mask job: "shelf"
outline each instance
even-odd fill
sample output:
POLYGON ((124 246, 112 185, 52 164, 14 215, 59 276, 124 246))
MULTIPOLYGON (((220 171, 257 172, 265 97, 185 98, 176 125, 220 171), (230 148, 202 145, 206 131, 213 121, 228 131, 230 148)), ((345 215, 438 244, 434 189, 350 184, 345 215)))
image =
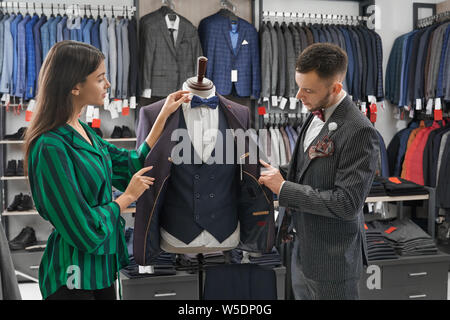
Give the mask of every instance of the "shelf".
POLYGON ((428 200, 430 195, 426 194, 424 195, 420 195, 400 196, 387 196, 371 197, 367 197, 365 202, 367 203, 372 202, 394 202, 403 201, 424 200, 428 200))
POLYGON ((34 215, 38 215, 38 212, 35 210, 30 210, 28 211, 4 211, 2 214, 2 216, 23 216, 34 215))
POLYGON ((28 180, 28 177, 26 176, 16 176, 6 177, 4 176, 0 178, 0 180, 4 180, 2 181, 9 180, 28 180))
POLYGON ((110 142, 136 142, 137 138, 106 138, 103 140, 110 142))
MULTIPOLYGON (((136 142, 137 138, 135 137, 133 138, 104 138, 105 141, 112 142, 136 142)), ((0 140, 0 144, 23 144, 24 142, 24 140, 0 140)))
MULTIPOLYGON (((38 215, 38 212, 35 210, 30 210, 28 211, 4 211, 2 214, 2 216, 21 216, 34 215, 38 215)), ((136 208, 127 208, 121 213, 127 214, 134 213, 136 212, 136 208)))

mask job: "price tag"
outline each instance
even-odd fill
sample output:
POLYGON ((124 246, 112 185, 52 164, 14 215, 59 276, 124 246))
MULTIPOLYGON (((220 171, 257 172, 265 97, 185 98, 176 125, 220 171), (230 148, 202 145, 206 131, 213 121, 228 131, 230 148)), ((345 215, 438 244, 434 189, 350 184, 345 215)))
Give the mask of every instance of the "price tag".
POLYGON ((232 70, 231 73, 231 81, 233 82, 237 82, 238 80, 238 71, 236 70, 232 70))
POLYGON ((391 226, 393 227, 391 227, 386 230, 385 229, 385 233, 389 234, 396 230, 398 228, 391 226))
POLYGON ((122 115, 124 116, 128 116, 129 114, 130 108, 128 104, 128 99, 124 99, 122 102, 122 115))
POLYGON ((422 99, 416 99, 416 110, 422 110, 422 99))
POLYGON ((365 115, 367 116, 367 113, 366 102, 362 102, 361 105, 361 112, 365 115))
POLYGON ((93 119, 92 123, 92 127, 95 128, 100 128, 101 124, 101 119, 93 119))
POLYGON ((284 97, 282 97, 279 108, 283 110, 284 110, 285 107, 288 100, 284 97))
POLYGON ((109 97, 109 93, 107 93, 104 99, 103 105, 105 110, 108 110, 110 103, 109 97))
POLYGON ((114 99, 115 108, 119 114, 120 113, 122 112, 122 101, 119 99, 114 99))
POLYGON ((94 114, 94 108, 95 110, 94 106, 90 105, 88 105, 86 111, 86 122, 91 123, 89 122, 93 122, 94 114))
POLYGON ((436 98, 435 101, 435 110, 440 110, 442 109, 441 104, 441 100, 440 98, 436 98))
POLYGON ((30 122, 32 118, 33 112, 28 110, 26 110, 25 116, 25 120, 26 122, 30 122))
POLYGON ((409 113, 409 117, 411 118, 414 118, 414 110, 412 107, 409 113))
POLYGON ((298 99, 292 97, 290 98, 289 99, 289 103, 290 101, 289 108, 289 109, 294 110, 296 109, 297 105, 298 99))
POLYGON ((130 97, 130 107, 131 109, 135 109, 136 107, 136 98, 137 97, 134 96, 130 97))
POLYGON ((278 106, 278 97, 276 96, 271 96, 271 105, 275 107, 278 106))
POLYGON ((308 110, 304 104, 302 102, 301 106, 302 105, 301 113, 303 114, 307 114, 308 112, 308 110))
POLYGON ((434 112, 434 120, 436 121, 443 120, 443 114, 442 110, 439 110, 435 109, 434 112))

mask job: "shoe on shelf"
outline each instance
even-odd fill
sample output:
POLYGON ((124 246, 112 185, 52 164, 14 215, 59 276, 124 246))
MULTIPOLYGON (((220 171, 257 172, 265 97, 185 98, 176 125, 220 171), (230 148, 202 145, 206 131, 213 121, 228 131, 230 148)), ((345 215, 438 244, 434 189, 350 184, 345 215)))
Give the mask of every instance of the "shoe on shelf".
POLYGON ((23 160, 18 160, 17 168, 16 171, 16 175, 19 176, 24 176, 24 171, 23 160))
POLYGON ((7 167, 5 172, 5 176, 9 177, 12 176, 16 176, 17 174, 17 161, 15 160, 11 160, 9 161, 8 162, 7 167))
POLYGON ((116 139, 121 138, 122 136, 122 128, 119 126, 115 126, 111 135, 111 138, 116 139))
POLYGON ((24 196, 23 194, 22 200, 18 206, 17 207, 17 211, 25 211, 32 210, 33 208, 33 202, 31 196, 25 194, 24 196))
POLYGON ((22 201, 23 195, 22 193, 15 195, 13 202, 7 207, 7 211, 17 211, 18 204, 19 206, 22 201))
POLYGON ((28 127, 20 127, 17 132, 13 134, 7 135, 5 135, 4 139, 9 140, 22 140, 24 137, 25 132, 27 128, 28 127))
POLYGON ((132 136, 131 130, 126 126, 122 126, 122 136, 120 137, 125 138, 131 138, 132 136))
POLYGON ((10 251, 11 250, 24 250, 25 248, 26 247, 37 244, 37 240, 36 238, 34 229, 30 227, 26 227, 21 230, 21 231, 14 239, 9 242, 10 251))

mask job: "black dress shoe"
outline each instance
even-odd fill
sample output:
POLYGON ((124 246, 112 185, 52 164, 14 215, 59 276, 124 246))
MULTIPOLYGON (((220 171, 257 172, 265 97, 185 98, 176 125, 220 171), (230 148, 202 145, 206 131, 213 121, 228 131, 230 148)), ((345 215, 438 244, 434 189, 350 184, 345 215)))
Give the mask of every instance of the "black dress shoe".
POLYGON ((19 176, 24 176, 24 171, 23 160, 18 160, 18 163, 16 171, 16 175, 19 176))
POLYGON ((37 240, 36 238, 34 229, 30 227, 25 227, 14 239, 9 242, 9 246, 11 250, 22 250, 29 246, 37 244, 37 240))
POLYGON ((9 140, 22 140, 24 137, 25 132, 27 128, 28 127, 20 127, 17 132, 13 134, 7 135, 5 135, 4 139, 9 140))
POLYGON ((115 126, 113 131, 111 135, 111 138, 117 139, 122 137, 122 130, 120 126, 115 126))
POLYGON ((32 209, 33 207, 33 202, 31 196, 27 195, 23 195, 22 200, 18 206, 17 205, 17 210, 20 211, 27 211, 32 209))
POLYGON ((7 207, 7 211, 17 211, 18 204, 19 205, 22 201, 23 195, 22 193, 15 195, 13 202, 7 207))
POLYGON ((5 172, 5 176, 16 176, 17 174, 17 161, 15 160, 9 160, 8 163, 7 168, 5 172))
POLYGON ((131 138, 132 136, 131 130, 126 126, 122 126, 122 136, 120 137, 125 138, 131 138))

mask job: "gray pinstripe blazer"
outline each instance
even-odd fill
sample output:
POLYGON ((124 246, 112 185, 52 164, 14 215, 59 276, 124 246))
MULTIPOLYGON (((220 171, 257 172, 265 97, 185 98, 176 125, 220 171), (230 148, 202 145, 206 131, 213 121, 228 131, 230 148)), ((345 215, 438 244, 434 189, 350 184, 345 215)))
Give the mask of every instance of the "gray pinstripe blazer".
POLYGON ((367 262, 363 215, 363 204, 372 184, 376 169, 378 154, 378 140, 376 131, 369 121, 356 107, 347 94, 311 145, 314 145, 328 133, 328 124, 334 122, 338 125, 338 129, 329 134, 335 148, 332 156, 310 160, 301 147, 306 130, 313 116, 309 116, 299 135, 291 161, 287 166, 280 167, 280 172, 287 178, 279 195, 279 205, 291 209, 299 250, 299 255, 305 276, 316 281, 340 281, 360 278, 363 264, 367 262), (300 159, 304 166, 297 168, 300 159))

